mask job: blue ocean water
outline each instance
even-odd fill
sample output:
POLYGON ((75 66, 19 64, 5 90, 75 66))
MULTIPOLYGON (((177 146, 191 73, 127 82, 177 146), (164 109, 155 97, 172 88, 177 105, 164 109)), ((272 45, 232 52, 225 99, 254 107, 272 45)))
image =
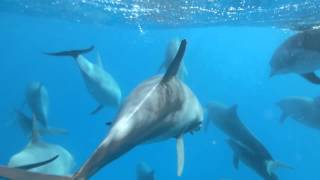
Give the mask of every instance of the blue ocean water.
MULTIPOLYGON (((276 159, 291 165, 295 170, 278 170, 279 179, 297 180, 302 179, 316 180, 320 178, 318 168, 320 143, 318 131, 301 125, 290 119, 284 125, 279 124, 280 112, 275 103, 284 97, 291 96, 318 96, 319 87, 309 83, 295 75, 289 75, 269 78, 270 69, 269 62, 275 49, 294 32, 267 26, 235 26, 187 27, 158 29, 152 28, 142 29, 84 23, 77 23, 46 17, 20 15, 8 13, 0 13, 0 42, 1 55, 0 76, 1 88, 0 115, 1 119, 0 128, 0 164, 6 164, 11 156, 22 149, 28 141, 15 124, 13 109, 23 106, 26 86, 31 81, 40 81, 48 88, 50 99, 50 109, 49 122, 52 126, 66 128, 70 133, 66 136, 44 138, 49 142, 60 144, 73 154, 77 163, 76 171, 91 154, 108 132, 105 122, 114 120, 117 110, 113 108, 107 108, 95 116, 89 114, 97 105, 88 93, 75 62, 70 58, 53 58, 46 56, 43 52, 67 49, 88 47, 94 44, 101 55, 106 70, 112 74, 119 84, 125 97, 142 81, 156 74, 160 65, 164 60, 166 45, 174 38, 187 38, 188 46, 184 60, 189 73, 185 81, 198 97, 204 107, 211 101, 219 101, 229 105, 238 104, 240 118, 263 143, 276 159)), ((253 171, 242 164, 239 170, 234 169, 232 163, 233 153, 225 142, 226 135, 212 125, 207 132, 202 131, 185 137, 186 161, 183 177, 176 177, 176 152, 174 140, 139 146, 101 170, 91 179, 135 179, 135 166, 142 161, 146 162, 156 171, 156 179, 182 179, 186 180, 203 179, 229 179, 233 180, 244 179, 260 179, 253 171)), ((94 61, 96 57, 95 52, 89 54, 88 58, 94 61)))

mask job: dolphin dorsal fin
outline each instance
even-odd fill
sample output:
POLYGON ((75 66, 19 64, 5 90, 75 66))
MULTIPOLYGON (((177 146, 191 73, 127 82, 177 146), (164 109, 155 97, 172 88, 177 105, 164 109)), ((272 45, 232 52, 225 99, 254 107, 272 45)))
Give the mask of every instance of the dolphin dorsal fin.
POLYGON ((175 57, 171 63, 164 76, 161 81, 161 83, 165 83, 172 79, 178 72, 180 66, 186 49, 187 41, 184 39, 183 39, 180 44, 178 51, 175 57))
POLYGON ((96 56, 97 56, 96 62, 97 66, 101 67, 103 69, 104 68, 101 56, 100 52, 98 51, 96 56))
POLYGON ((182 175, 184 167, 184 161, 185 157, 183 156, 185 156, 184 151, 184 144, 183 135, 182 135, 178 137, 176 142, 177 154, 177 167, 178 167, 177 171, 177 175, 180 176, 182 175))
POLYGON ((237 118, 238 117, 237 113, 238 105, 234 104, 236 105, 231 106, 227 111, 228 115, 228 117, 237 118))

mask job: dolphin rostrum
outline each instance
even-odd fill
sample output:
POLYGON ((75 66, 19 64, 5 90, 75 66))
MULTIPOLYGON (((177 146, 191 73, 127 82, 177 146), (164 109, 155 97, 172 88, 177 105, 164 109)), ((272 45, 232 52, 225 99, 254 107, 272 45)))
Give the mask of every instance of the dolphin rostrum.
POLYGON ((146 163, 142 162, 138 164, 136 170, 137 180, 155 180, 155 175, 154 170, 149 167, 146 163))
POLYGON ((178 176, 182 174, 184 162, 184 144, 183 137, 186 133, 199 130, 203 119, 203 110, 197 98, 189 88, 180 80, 176 76, 182 60, 187 44, 186 40, 182 40, 178 52, 164 76, 159 75, 151 78, 140 84, 129 96, 120 109, 115 121, 112 125, 108 135, 97 148, 93 155, 89 158, 75 175, 71 177, 59 176, 52 176, 22 171, 5 167, 0 167, 0 176, 10 178, 15 180, 21 177, 37 180, 43 179, 50 180, 87 180, 105 166, 137 146, 144 143, 166 140, 172 138, 177 138, 178 176))
POLYGON ((212 102, 207 106, 208 114, 208 120, 212 122, 214 125, 225 133, 234 141, 240 142, 242 146, 254 152, 257 157, 256 158, 262 161, 266 164, 265 171, 269 173, 269 176, 272 176, 272 172, 277 168, 281 167, 291 169, 288 165, 274 160, 272 156, 265 146, 259 141, 241 121, 238 116, 237 111, 237 106, 235 105, 231 107, 226 107, 228 106, 216 102, 212 102))
POLYGON ((278 102, 277 104, 280 108, 282 110, 282 114, 280 120, 282 123, 289 117, 301 123, 313 128, 320 129, 320 98, 318 97, 314 98, 302 97, 287 97, 278 102))
POLYGON ((97 63, 95 64, 91 63, 88 59, 83 56, 82 54, 92 51, 94 48, 93 46, 87 49, 66 51, 50 53, 46 53, 47 55, 56 56, 69 56, 73 57, 76 61, 78 65, 82 75, 87 88, 89 92, 92 96, 99 104, 95 110, 90 113, 95 114, 100 111, 103 107, 107 106, 114 107, 119 107, 121 100, 121 92, 120 88, 118 84, 110 74, 106 71, 104 67, 99 53, 97 55, 97 63))
POLYGON ((320 84, 320 79, 315 73, 315 71, 320 69, 320 29, 311 29, 313 30, 308 30, 300 32, 287 39, 284 43, 282 43, 278 49, 274 53, 270 63, 271 67, 271 72, 270 76, 278 75, 282 74, 295 73, 300 75, 310 82, 316 84, 320 84))

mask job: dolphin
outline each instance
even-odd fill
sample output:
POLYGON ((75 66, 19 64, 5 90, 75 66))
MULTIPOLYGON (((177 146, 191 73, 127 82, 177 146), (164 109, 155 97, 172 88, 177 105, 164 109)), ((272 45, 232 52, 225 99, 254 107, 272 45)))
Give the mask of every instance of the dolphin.
POLYGON ((268 171, 268 162, 264 157, 260 155, 260 153, 255 150, 250 148, 238 141, 236 140, 230 139, 226 141, 234 153, 233 164, 236 169, 240 168, 239 167, 239 161, 241 161, 246 165, 251 168, 265 180, 277 180, 278 178, 276 174, 272 172, 268 171))
POLYGON ((138 180, 153 180, 155 179, 154 174, 155 174, 153 169, 152 169, 145 163, 142 162, 138 164, 136 169, 137 179, 138 180))
POLYGON ((320 111, 319 113, 320 105, 320 98, 318 97, 314 98, 302 97, 288 97, 283 99, 277 103, 282 112, 282 114, 280 120, 282 123, 289 117, 301 123, 313 128, 320 129, 320 111))
POLYGON ((47 143, 41 140, 40 136, 45 133, 49 133, 45 130, 40 130, 36 129, 35 122, 35 118, 32 120, 26 115, 23 113, 18 111, 18 119, 19 123, 23 129, 26 134, 31 134, 31 140, 24 149, 19 152, 11 157, 8 164, 9 167, 23 167, 23 165, 27 163, 32 165, 27 166, 28 169, 33 172, 38 172, 50 174, 61 175, 69 175, 72 169, 75 164, 74 160, 71 154, 65 149, 61 146, 47 143), (49 157, 55 157, 54 161, 49 159, 50 160, 44 161, 49 157), (33 132, 27 132, 31 130, 33 132), (42 163, 36 163, 40 161, 42 163))
POLYGON ((315 73, 316 70, 320 69, 320 29, 313 29, 311 30, 306 30, 298 33, 294 35, 289 38, 283 43, 277 49, 273 55, 270 62, 271 70, 270 76, 292 73, 298 74, 310 82, 316 84, 320 84, 320 79, 315 73))
POLYGON ((215 102, 210 102, 207 107, 208 115, 208 121, 211 121, 217 128, 221 130, 225 133, 231 138, 241 142, 245 145, 249 147, 251 147, 258 150, 264 156, 271 159, 271 155, 264 146, 253 134, 241 121, 237 113, 237 105, 232 105, 234 106, 229 107, 221 103, 215 102))
POLYGON ((293 169, 286 164, 273 160, 271 153, 267 149, 250 131, 241 121, 238 116, 237 111, 237 105, 229 107, 223 104, 216 102, 209 103, 207 108, 208 112, 208 120, 212 122, 217 128, 221 130, 229 136, 232 140, 240 142, 243 146, 247 147, 259 155, 260 158, 264 160, 267 165, 267 169, 270 175, 274 170, 274 169, 282 167, 284 168, 293 169))
POLYGON ((42 126, 47 127, 48 123, 48 110, 49 102, 48 93, 47 89, 40 83, 38 82, 32 82, 28 85, 26 93, 26 99, 27 103, 33 114, 33 115, 42 126))
MULTIPOLYGON (((174 39, 170 41, 167 47, 166 53, 165 55, 165 59, 163 63, 161 65, 159 69, 159 71, 164 70, 162 69, 166 70, 169 67, 177 52, 179 48, 180 42, 180 40, 178 39, 174 39)), ((183 81, 188 74, 188 73, 187 69, 184 63, 185 62, 182 62, 177 75, 183 81)))
POLYGON ((69 56, 73 57, 76 61, 78 65, 86 86, 89 92, 92 96, 99 104, 95 110, 90 113, 95 114, 101 110, 106 106, 114 107, 118 107, 121 102, 121 92, 120 88, 118 84, 111 75, 107 72, 103 66, 101 58, 98 52, 97 59, 97 63, 95 64, 92 63, 86 58, 81 54, 87 53, 93 50, 94 48, 93 46, 87 49, 77 50, 64 51, 60 52, 46 53, 47 55, 56 56, 69 56))
POLYGON ((111 127, 107 136, 97 148, 93 154, 84 164, 72 177, 62 176, 53 176, 23 171, 6 167, 0 167, 0 176, 10 178, 14 180, 20 177, 36 180, 44 179, 49 180, 84 180, 88 179, 98 172, 102 168, 123 155, 137 146, 144 143, 158 142, 172 138, 176 139, 178 167, 177 173, 180 177, 183 171, 184 159, 184 143, 183 138, 184 134, 200 130, 203 118, 203 110, 198 100, 189 87, 176 77, 179 68, 186 48, 187 41, 182 39, 178 52, 167 71, 164 75, 157 75, 143 82, 134 89, 121 107, 114 122, 111 127))
MULTIPOLYGON (((28 85, 26 93, 26 101, 32 113, 33 118, 35 119, 36 125, 43 126, 40 128, 43 132, 45 131, 50 134, 66 134, 67 132, 66 130, 57 128, 48 127, 48 121, 49 103, 49 99, 48 92, 46 88, 42 83, 38 82, 32 82, 28 85)), ((27 132, 31 132, 32 126, 30 126, 33 123, 27 122, 31 120, 31 119, 26 116, 21 112, 18 110, 16 110, 17 118, 20 123, 20 125, 24 126, 23 129, 26 129, 27 132), (29 124, 29 127, 25 127, 28 126, 28 125, 29 124)))

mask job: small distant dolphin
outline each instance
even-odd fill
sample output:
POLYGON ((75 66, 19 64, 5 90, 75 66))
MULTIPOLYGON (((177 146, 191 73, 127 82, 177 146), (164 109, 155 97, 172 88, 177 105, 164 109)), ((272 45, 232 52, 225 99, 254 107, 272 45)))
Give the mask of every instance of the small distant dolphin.
POLYGON ((268 164, 265 158, 260 155, 260 153, 255 150, 248 147, 240 142, 235 140, 231 139, 227 140, 228 145, 230 146, 234 153, 234 157, 233 162, 235 168, 238 169, 240 160, 246 165, 251 168, 255 171, 262 177, 266 180, 277 180, 278 178, 276 174, 272 172, 268 171, 268 164))
POLYGON ((275 168, 284 167, 282 168, 287 168, 292 169, 289 166, 277 161, 274 161, 272 156, 266 148, 249 130, 240 120, 237 114, 237 106, 235 105, 230 108, 220 103, 212 102, 207 106, 208 114, 208 120, 212 122, 218 128, 228 135, 232 140, 240 142, 243 146, 247 147, 256 153, 259 158, 264 160, 266 167, 267 172, 271 175, 275 168))
POLYGON ((72 156, 69 152, 59 145, 49 144, 40 140, 41 133, 46 133, 46 131, 39 131, 35 128, 34 123, 35 119, 32 121, 25 115, 21 112, 19 112, 18 119, 20 123, 22 123, 23 130, 28 134, 32 134, 31 140, 28 144, 23 150, 16 154, 11 157, 8 164, 9 167, 20 167, 26 163, 31 164, 38 162, 43 162, 40 164, 34 164, 38 166, 32 166, 30 171, 35 172, 39 172, 48 174, 61 175, 69 175, 71 172, 75 164, 74 160, 72 156), (53 157, 56 156, 55 160, 43 161, 51 157, 53 157), (33 131, 27 133, 26 131, 33 131), (26 117, 28 119, 22 119, 26 117))
MULTIPOLYGON (((170 41, 167 47, 165 59, 164 61, 161 65, 159 69, 159 71, 164 70, 162 69, 167 70, 167 69, 170 65, 176 54, 179 48, 180 42, 181 41, 177 39, 173 39, 175 40, 170 41)), ((177 75, 183 81, 188 74, 188 73, 187 69, 184 63, 185 62, 182 62, 177 75)))
MULTIPOLYGON (((48 127, 48 119, 49 103, 49 99, 48 92, 45 86, 39 82, 31 82, 28 86, 26 93, 26 100, 32 113, 33 118, 35 119, 36 125, 40 124, 43 128, 38 128, 49 133, 58 134, 65 134, 68 132, 65 130, 56 128, 48 127)), ((18 121, 19 119, 20 125, 24 124, 25 128, 27 128, 27 131, 31 132, 32 127, 25 127, 31 124, 32 123, 28 122, 28 118, 30 121, 31 117, 30 119, 21 112, 17 110, 16 111, 18 121)))
POLYGON ((153 169, 150 168, 147 164, 142 162, 143 163, 139 163, 137 166, 136 172, 137 176, 137 180, 155 180, 154 174, 155 174, 153 169))
POLYGON ((33 115, 38 122, 45 127, 47 127, 48 123, 48 109, 49 103, 48 92, 47 90, 41 83, 37 82, 31 82, 28 86, 26 93, 26 100, 33 114, 33 115))
POLYGON ((111 106, 118 107, 121 102, 121 92, 120 88, 118 84, 110 74, 106 72, 103 66, 101 58, 98 52, 97 59, 97 63, 95 64, 92 63, 82 55, 91 51, 95 48, 93 46, 87 49, 66 51, 50 53, 46 53, 47 55, 56 56, 69 56, 73 57, 76 61, 78 65, 84 80, 87 88, 89 92, 92 96, 99 104, 95 110, 90 113, 95 114, 100 111, 103 107, 107 106, 111 106))
POLYGON ((187 44, 186 40, 182 40, 178 52, 164 76, 155 76, 145 81, 136 88, 129 96, 121 107, 116 119, 112 125, 108 135, 98 147, 94 153, 73 177, 43 175, 38 173, 32 173, 0 166, 0 176, 10 178, 15 180, 21 177, 37 180, 43 179, 50 180, 87 180, 105 166, 123 155, 140 144, 161 141, 173 138, 177 138, 177 149, 178 169, 177 173, 180 177, 183 171, 184 159, 184 145, 183 136, 187 133, 199 130, 203 119, 203 110, 197 98, 189 88, 180 80, 176 76, 182 60, 187 44))
POLYGON ((270 76, 278 75, 282 74, 295 73, 300 75, 312 83, 316 84, 320 84, 320 78, 314 72, 320 69, 320 29, 314 29, 312 30, 308 30, 300 32, 294 35, 285 41, 274 53, 270 63, 271 67, 271 72, 270 76))
POLYGON ((314 98, 314 99, 306 97, 288 97, 278 102, 277 104, 280 108, 282 110, 282 114, 280 120, 282 123, 289 117, 293 118, 293 119, 310 127, 320 129, 320 98, 318 97, 314 98))

